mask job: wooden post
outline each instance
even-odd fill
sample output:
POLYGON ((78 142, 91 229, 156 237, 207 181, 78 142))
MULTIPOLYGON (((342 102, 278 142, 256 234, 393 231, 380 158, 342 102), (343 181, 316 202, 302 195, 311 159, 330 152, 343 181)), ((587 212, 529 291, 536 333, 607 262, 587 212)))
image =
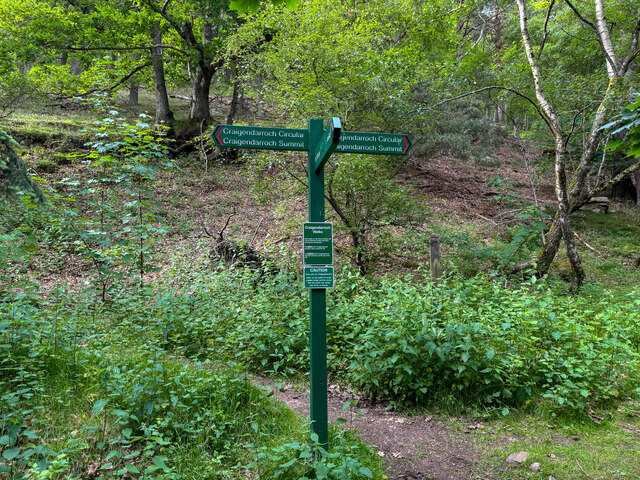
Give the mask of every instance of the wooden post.
POLYGON ((433 283, 437 284, 441 275, 441 267, 439 245, 439 236, 436 234, 431 234, 430 239, 430 261, 431 275, 433 283))

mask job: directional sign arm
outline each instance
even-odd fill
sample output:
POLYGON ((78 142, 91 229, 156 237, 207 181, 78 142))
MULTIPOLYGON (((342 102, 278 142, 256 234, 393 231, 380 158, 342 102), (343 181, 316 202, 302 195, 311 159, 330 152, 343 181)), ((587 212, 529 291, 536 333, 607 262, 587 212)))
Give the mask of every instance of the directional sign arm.
POLYGON ((339 118, 333 117, 329 125, 325 131, 316 148, 316 154, 314 159, 315 167, 315 172, 317 173, 321 171, 331 155, 335 150, 340 140, 341 124, 339 118))
POLYGON ((216 125, 211 135, 216 146, 223 148, 235 148, 252 149, 308 151, 308 131, 300 129, 279 128, 269 127, 256 127, 240 125, 216 125))
POLYGON ((392 134, 368 132, 362 132, 342 131, 339 144, 336 150, 339 153, 381 154, 388 155, 407 155, 410 151, 413 144, 407 134, 392 134))

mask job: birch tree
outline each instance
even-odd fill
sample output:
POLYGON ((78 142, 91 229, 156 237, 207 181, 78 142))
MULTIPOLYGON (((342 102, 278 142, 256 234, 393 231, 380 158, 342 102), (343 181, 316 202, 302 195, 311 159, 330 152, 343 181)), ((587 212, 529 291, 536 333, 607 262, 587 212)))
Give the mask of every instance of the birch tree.
POLYGON ((555 153, 555 190, 557 202, 557 210, 545 244, 536 261, 536 267, 539 275, 547 272, 560 247, 564 243, 573 274, 571 290, 578 289, 586 277, 575 243, 570 214, 613 183, 634 171, 640 169, 640 163, 636 163, 607 182, 596 182, 592 188, 587 188, 587 179, 596 161, 596 153, 600 145, 604 123, 619 109, 620 103, 628 91, 631 68, 638 54, 638 39, 640 32, 640 6, 626 3, 626 19, 622 24, 627 30, 619 29, 617 36, 620 40, 614 45, 607 16, 604 0, 595 0, 592 12, 579 10, 570 0, 565 0, 567 7, 584 27, 584 31, 597 41, 608 79, 607 86, 596 101, 597 105, 580 157, 569 179, 567 174, 568 168, 567 146, 575 126, 575 118, 568 124, 561 121, 558 107, 549 100, 545 91, 545 84, 550 80, 541 66, 541 59, 548 36, 547 28, 555 8, 560 8, 554 0, 549 2, 540 43, 534 46, 529 28, 530 14, 525 0, 517 0, 520 32, 535 91, 535 99, 540 113, 553 137, 555 153))

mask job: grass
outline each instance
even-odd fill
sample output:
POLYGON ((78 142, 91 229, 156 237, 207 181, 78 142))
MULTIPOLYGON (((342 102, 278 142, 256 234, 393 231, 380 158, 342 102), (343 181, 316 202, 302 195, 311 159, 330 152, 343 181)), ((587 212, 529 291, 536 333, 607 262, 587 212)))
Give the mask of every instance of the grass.
POLYGON ((576 213, 573 218, 574 225, 581 238, 592 247, 595 251, 577 243, 583 257, 589 281, 597 282, 617 293, 623 293, 628 290, 630 286, 640 284, 640 244, 638 240, 640 236, 640 208, 629 205, 606 214, 583 211, 576 213))
POLYGON ((481 433, 475 437, 479 448, 489 456, 489 460, 499 474, 498 478, 512 480, 526 479, 535 480, 547 480, 550 476, 565 480, 577 480, 586 478, 614 480, 640 477, 640 404, 627 404, 612 413, 601 423, 596 423, 585 416, 581 418, 557 416, 551 411, 539 411, 533 414, 516 414, 501 420, 486 423, 481 433), (526 451, 530 455, 524 463, 507 466, 505 461, 509 454, 526 451), (529 468, 533 462, 541 463, 539 471, 533 472, 529 468))

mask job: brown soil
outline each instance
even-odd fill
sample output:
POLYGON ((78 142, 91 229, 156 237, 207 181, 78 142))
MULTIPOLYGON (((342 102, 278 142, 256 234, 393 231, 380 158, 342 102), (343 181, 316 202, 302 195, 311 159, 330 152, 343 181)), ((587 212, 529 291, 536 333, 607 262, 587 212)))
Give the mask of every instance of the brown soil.
MULTIPOLYGON (((485 167, 461 160, 451 155, 443 154, 427 158, 414 158, 406 164, 400 173, 399 178, 403 182, 414 186, 417 191, 429 199, 437 199, 437 209, 441 211, 465 215, 471 220, 498 223, 504 222, 504 218, 513 207, 509 205, 509 191, 491 186, 488 181, 491 177, 499 177, 509 184, 512 195, 534 205, 534 197, 529 174, 515 139, 510 138, 493 154, 500 163, 495 167, 485 167)), ((553 186, 548 178, 539 178, 532 166, 530 170, 534 178, 537 199, 541 206, 553 205, 555 196, 553 186)), ((530 165, 536 160, 536 152, 526 151, 527 159, 530 165)))
MULTIPOLYGON (((329 421, 333 422, 339 418, 344 418, 348 421, 342 426, 355 429, 362 440, 371 445, 384 460, 387 468, 386 474, 390 480, 459 480, 480 479, 489 480, 495 478, 485 473, 478 475, 485 467, 479 453, 474 446, 473 436, 483 428, 482 424, 470 422, 464 433, 460 433, 429 415, 405 416, 379 405, 359 404, 355 407, 365 415, 341 410, 350 394, 336 385, 329 385, 328 408, 329 421)), ((308 389, 296 389, 287 384, 277 388, 272 380, 262 377, 255 377, 254 384, 274 392, 275 398, 305 416, 309 415, 309 405, 310 399, 308 389)))

